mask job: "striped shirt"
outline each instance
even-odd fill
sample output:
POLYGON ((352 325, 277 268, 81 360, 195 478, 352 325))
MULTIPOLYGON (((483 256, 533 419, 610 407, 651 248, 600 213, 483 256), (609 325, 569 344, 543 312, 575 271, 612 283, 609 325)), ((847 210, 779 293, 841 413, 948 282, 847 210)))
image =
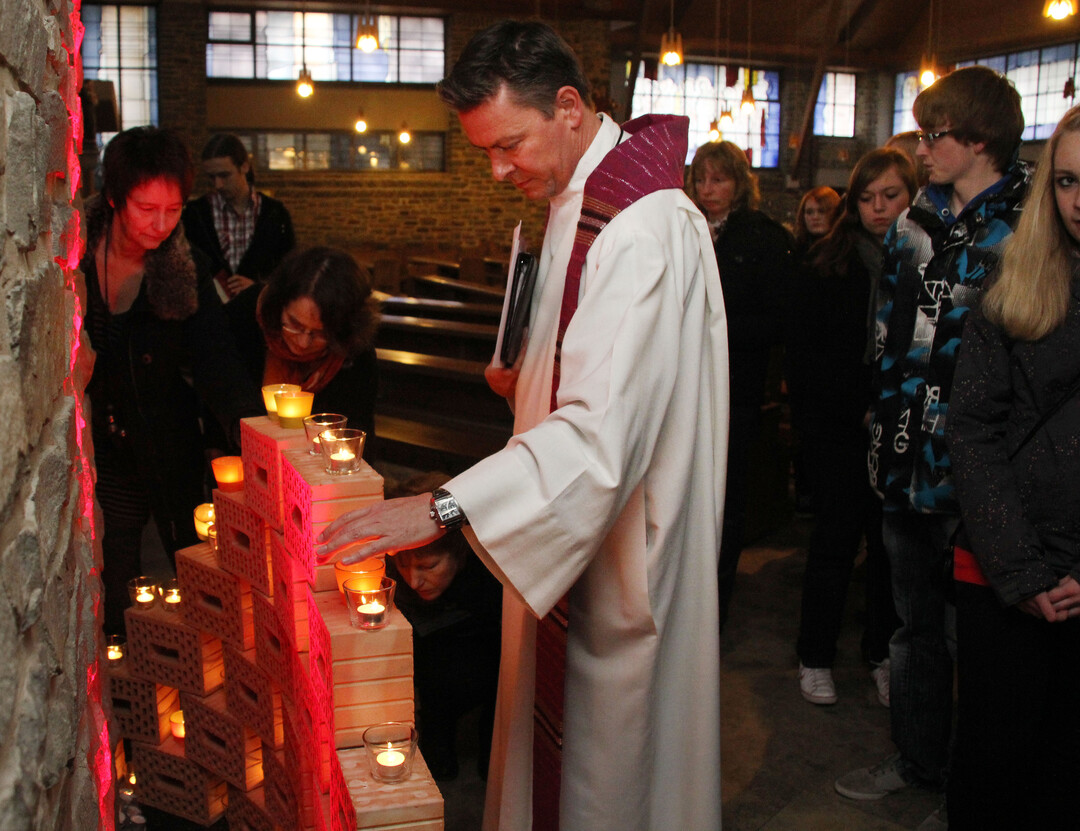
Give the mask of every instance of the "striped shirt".
POLYGON ((240 263, 252 240, 261 205, 261 195, 252 188, 250 206, 241 214, 237 213, 224 197, 219 193, 215 192, 210 195, 214 224, 223 254, 232 272, 236 273, 240 263))

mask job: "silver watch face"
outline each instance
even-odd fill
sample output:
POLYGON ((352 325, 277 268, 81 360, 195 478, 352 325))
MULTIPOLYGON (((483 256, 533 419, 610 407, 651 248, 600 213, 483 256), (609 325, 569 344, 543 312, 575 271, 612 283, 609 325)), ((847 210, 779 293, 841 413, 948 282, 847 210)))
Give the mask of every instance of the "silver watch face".
POLYGON ((455 498, 449 493, 443 492, 437 496, 433 496, 433 508, 436 513, 439 524, 445 527, 449 526, 460 520, 464 516, 455 498))

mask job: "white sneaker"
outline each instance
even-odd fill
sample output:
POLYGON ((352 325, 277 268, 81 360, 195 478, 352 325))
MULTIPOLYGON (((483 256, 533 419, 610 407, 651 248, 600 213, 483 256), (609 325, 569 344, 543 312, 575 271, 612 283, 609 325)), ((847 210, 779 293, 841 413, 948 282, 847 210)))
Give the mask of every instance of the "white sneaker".
POLYGON ((837 703, 837 696, 832 674, 830 668, 806 668, 800 661, 799 670, 799 680, 802 697, 809 702, 819 705, 831 705, 837 703))
POLYGON ((878 664, 871 670, 870 675, 876 687, 878 702, 886 708, 890 707, 890 682, 891 660, 887 658, 879 664, 878 664))

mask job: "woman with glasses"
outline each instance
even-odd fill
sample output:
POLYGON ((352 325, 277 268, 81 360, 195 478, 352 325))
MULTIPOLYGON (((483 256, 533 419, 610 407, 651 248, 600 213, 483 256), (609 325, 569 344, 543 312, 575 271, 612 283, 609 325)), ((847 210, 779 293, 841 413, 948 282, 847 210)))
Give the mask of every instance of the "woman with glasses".
POLYGON ((262 384, 293 383, 315 394, 313 411, 346 414, 350 425, 368 433, 367 447, 370 451, 374 434, 374 412, 377 388, 377 361, 373 343, 378 320, 377 306, 371 295, 371 279, 346 252, 328 247, 317 247, 291 253, 271 276, 258 301, 257 318, 267 344, 262 384))

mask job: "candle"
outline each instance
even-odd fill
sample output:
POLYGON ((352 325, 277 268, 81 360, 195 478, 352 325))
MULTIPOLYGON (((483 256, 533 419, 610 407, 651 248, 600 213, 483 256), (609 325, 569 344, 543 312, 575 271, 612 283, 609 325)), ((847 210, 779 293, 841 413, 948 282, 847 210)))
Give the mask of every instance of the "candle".
POLYGON ((283 428, 303 428, 303 419, 311 413, 314 394, 310 392, 289 390, 275 393, 275 398, 279 423, 283 428))
POLYGON ((347 419, 344 415, 329 413, 322 413, 308 416, 303 419, 306 434, 309 440, 309 454, 317 456, 322 455, 320 433, 328 429, 342 428, 346 427, 347 419))
POLYGON ((364 731, 362 737, 373 779, 384 782, 400 782, 406 780, 410 775, 417 737, 416 731, 410 724, 391 722, 372 726, 364 731))
POLYGON ((364 560, 348 564, 344 564, 339 561, 334 562, 335 576, 339 592, 345 593, 345 582, 354 579, 358 580, 351 585, 361 592, 369 593, 378 590, 381 585, 381 580, 385 574, 385 561, 377 556, 364 560))
POLYGON ((208 527, 208 538, 207 540, 210 544, 214 552, 217 552, 218 548, 218 535, 216 527, 214 523, 210 523, 208 527))
POLYGON ((147 576, 141 576, 131 579, 128 583, 129 597, 132 604, 138 609, 148 609, 154 606, 158 596, 159 584, 155 578, 147 576))
POLYGON ((174 612, 178 610, 182 599, 179 587, 176 579, 171 579, 162 589, 162 598, 164 603, 164 607, 167 611, 174 612))
POLYGON ((170 727, 172 735, 176 738, 181 740, 185 738, 185 726, 183 713, 180 709, 171 714, 170 719, 170 727))
POLYGON ((125 637, 118 635, 112 635, 107 638, 106 645, 106 650, 107 660, 112 664, 116 664, 123 660, 125 652, 125 637))
POLYGON ((262 387, 262 392, 264 403, 268 416, 273 418, 277 416, 277 405, 275 396, 277 392, 292 391, 300 391, 301 387, 295 384, 270 384, 262 387))
POLYGON ((226 492, 237 492, 243 490, 244 474, 242 456, 222 456, 211 460, 212 469, 219 489, 226 492))
POLYGON ((321 448, 326 464, 325 468, 327 472, 336 475, 352 473, 359 470, 366 436, 365 431, 347 428, 335 428, 323 431, 319 436, 321 443, 321 448))
POLYGON ((370 627, 381 625, 384 622, 386 607, 377 601, 371 601, 357 607, 357 611, 360 616, 363 625, 370 627))
POLYGON ((132 770, 128 772, 127 781, 130 786, 134 786, 137 782, 135 770, 132 770))
POLYGON ((207 541, 208 537, 208 529, 215 519, 214 507, 212 503, 204 503, 197 506, 194 511, 194 523, 197 536, 201 541, 207 541))
POLYGON ((137 603, 142 604, 152 604, 154 597, 152 593, 144 588, 137 591, 136 598, 137 603))

